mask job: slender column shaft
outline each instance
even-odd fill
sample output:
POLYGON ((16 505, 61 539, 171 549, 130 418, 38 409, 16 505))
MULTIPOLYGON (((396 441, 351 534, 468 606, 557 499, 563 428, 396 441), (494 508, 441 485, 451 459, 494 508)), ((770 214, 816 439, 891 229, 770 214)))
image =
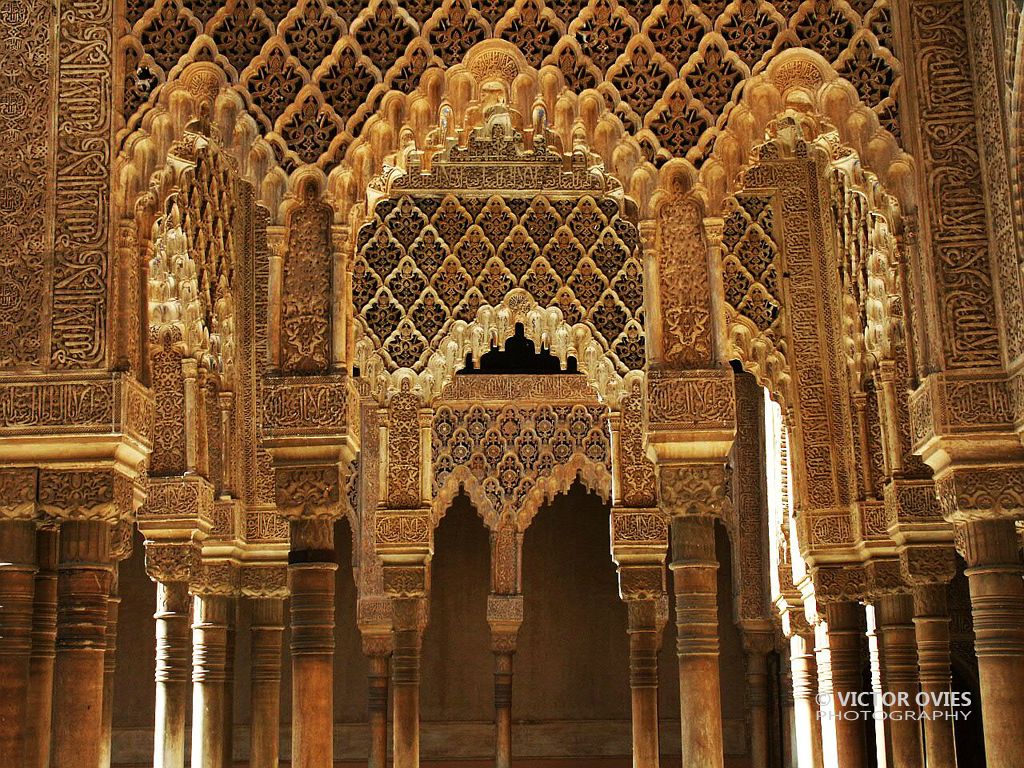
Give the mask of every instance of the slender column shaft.
POLYGON ((192 628, 193 652, 193 666, 192 670, 193 690, 191 768, 222 768, 224 755, 223 745, 226 698, 226 671, 228 598, 220 595, 196 595, 194 601, 194 622, 192 628))
POLYGON ((37 555, 39 568, 35 577, 35 593, 32 626, 32 646, 29 667, 28 713, 27 718, 28 738, 26 743, 25 764, 28 768, 48 768, 50 752, 52 701, 57 611, 57 595, 58 533, 56 529, 40 529, 37 533, 37 555))
POLYGON ((510 651, 494 651, 495 666, 494 671, 494 689, 496 740, 496 768, 511 768, 512 740, 512 719, 511 717, 513 666, 514 653, 510 651))
POLYGON ((292 522, 292 547, 288 574, 291 597, 292 715, 292 768, 333 768, 333 705, 335 572, 337 568, 333 548, 333 520, 317 519, 304 519, 292 522))
POLYGON ((790 660, 792 676, 796 742, 795 746, 796 762, 799 768, 822 768, 822 747, 818 705, 818 675, 813 632, 809 631, 801 633, 794 633, 790 638, 790 660))
POLYGON ((421 598, 397 598, 393 601, 394 611, 393 689, 393 712, 394 768, 419 768, 419 703, 420 655, 422 640, 422 629, 420 624, 421 598))
POLYGON ((187 584, 179 582, 157 582, 156 635, 154 768, 185 768, 185 724, 190 666, 189 612, 191 603, 187 584))
POLYGON ((684 765, 693 768, 722 768, 724 761, 720 686, 717 602, 717 568, 713 518, 677 517, 672 520, 672 564, 676 604, 677 646, 679 669, 680 708, 684 765))
POLYGON ((747 680, 748 702, 750 712, 750 728, 751 768, 768 768, 769 763, 768 728, 768 672, 767 655, 761 648, 751 648, 747 654, 747 680))
POLYGON ((0 765, 16 766, 25 764, 31 651, 33 646, 33 607, 36 558, 35 524, 30 520, 1 520, 0 525, 0 550, 3 562, 0 566, 0 765))
POLYGON ((657 768, 659 763, 658 700, 658 653, 660 642, 657 613, 659 608, 656 600, 629 600, 627 604, 629 612, 630 678, 632 713, 632 748, 634 768, 657 768))
POLYGON ((233 764, 234 748, 234 686, 236 639, 237 607, 237 599, 230 595, 227 599, 227 617, 225 668, 225 698, 223 710, 224 717, 222 742, 223 752, 222 764, 227 768, 231 768, 233 764))
POLYGON ((112 572, 109 523, 97 520, 69 520, 61 523, 58 580, 58 611, 54 681, 51 768, 92 768, 99 765, 101 757, 105 638, 107 622, 107 608, 112 572))
POLYGON ((877 626, 877 618, 874 606, 866 606, 865 611, 867 622, 866 640, 868 647, 871 680, 872 710, 874 717, 875 752, 878 768, 892 768, 892 741, 889 731, 889 721, 885 719, 883 699, 884 687, 883 681, 884 673, 882 661, 882 647, 877 626))
POLYGON ((1024 711, 1024 581, 1013 520, 985 520, 965 524, 965 550, 969 567, 966 572, 969 580, 979 675, 987 768, 1010 768, 1019 765, 1024 749, 1024 730, 1020 726, 1020 713, 1024 711))
POLYGON ((888 702, 887 710, 893 759, 892 768, 923 768, 923 756, 917 695, 920 689, 918 678, 918 664, 913 619, 913 598, 908 594, 888 594, 878 598, 875 604, 878 619, 882 649, 883 679, 888 702))
POLYGON ((370 730, 370 744, 368 768, 387 768, 387 712, 389 677, 389 654, 377 653, 369 656, 370 668, 368 679, 368 714, 370 730))
POLYGON ((795 717, 792 672, 789 656, 789 645, 782 649, 778 679, 781 715, 781 736, 782 768, 795 768, 795 717))
POLYGON ((280 700, 284 611, 283 600, 278 598, 262 598, 253 600, 252 621, 250 629, 251 643, 251 693, 250 768, 278 768, 280 752, 280 700))
POLYGON ((112 737, 113 707, 116 660, 117 627, 119 614, 120 598, 117 593, 117 576, 115 567, 113 583, 110 596, 107 603, 107 621, 105 637, 103 702, 102 723, 101 754, 100 768, 110 768, 112 760, 112 737))
POLYGON ((947 605, 947 588, 945 584, 931 584, 914 587, 914 622, 921 689, 925 698, 923 726, 924 735, 925 763, 928 768, 956 768, 956 757, 954 737, 954 722, 951 716, 948 698, 951 692, 950 618, 947 605))
POLYGON ((867 762, 865 732, 865 724, 868 719, 860 707, 861 700, 866 697, 863 688, 863 642, 864 628, 862 607, 857 602, 838 602, 826 606, 830 681, 838 768, 862 768, 867 762))

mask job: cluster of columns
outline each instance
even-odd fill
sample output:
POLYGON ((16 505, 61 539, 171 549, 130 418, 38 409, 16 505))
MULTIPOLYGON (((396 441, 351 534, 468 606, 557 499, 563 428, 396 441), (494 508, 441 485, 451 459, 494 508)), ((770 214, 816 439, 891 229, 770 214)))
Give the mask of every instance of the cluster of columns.
POLYGON ((0 520, 0 640, 0 764, 33 768, 69 768, 86 765, 108 768, 111 760, 110 748, 114 660, 117 618, 116 561, 126 556, 115 520, 104 516, 94 519, 48 517, 43 523, 31 518, 0 520))

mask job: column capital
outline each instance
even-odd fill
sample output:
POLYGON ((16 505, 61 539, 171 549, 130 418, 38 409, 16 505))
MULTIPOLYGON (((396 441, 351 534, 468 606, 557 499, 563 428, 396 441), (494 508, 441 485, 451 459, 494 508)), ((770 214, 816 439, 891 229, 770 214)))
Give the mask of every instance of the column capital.
POLYGON ((147 539, 144 544, 145 550, 145 565, 147 574, 152 580, 162 583, 180 583, 187 584, 192 580, 193 574, 201 559, 199 544, 192 541, 168 541, 147 539))
POLYGON ((811 575, 814 587, 814 601, 818 606, 823 606, 827 609, 830 604, 857 601, 864 597, 866 590, 866 577, 864 569, 861 565, 821 565, 811 570, 811 575))
POLYGON ((524 600, 522 594, 508 595, 491 593, 488 597, 487 606, 487 620, 491 630, 492 651, 513 652, 516 647, 518 631, 524 618, 524 600))
POLYGON ((303 519, 337 519, 342 515, 341 498, 342 481, 340 468, 335 462, 317 465, 275 466, 275 498, 279 514, 291 521, 303 519))
POLYGON ((0 469, 0 520, 21 519, 33 519, 37 514, 37 499, 38 469, 34 467, 17 467, 0 469))
POLYGON ((873 558, 864 565, 865 583, 865 597, 876 600, 886 595, 905 594, 908 590, 901 573, 901 564, 898 558, 873 558))
POLYGON ((1000 518, 1013 520, 1024 517, 1024 463, 1004 463, 960 467, 950 467, 936 477, 936 489, 943 517, 949 522, 958 523, 1000 518))
POLYGON ((246 563, 241 567, 240 578, 240 591, 244 596, 256 599, 284 599, 288 597, 289 593, 287 581, 287 563, 272 563, 264 564, 246 563))
POLYGON ((664 554, 661 561, 655 564, 635 564, 619 565, 618 570, 620 598, 627 602, 657 600, 666 594, 664 554))
POLYGON ((726 506, 729 502, 728 495, 729 476, 726 464, 722 463, 687 463, 658 465, 659 494, 663 511, 670 516, 721 517, 726 506))
POLYGON ((951 542, 947 544, 934 546, 928 545, 913 545, 903 548, 900 552, 900 569, 903 580, 909 585, 919 586, 933 584, 948 584, 956 575, 956 555, 954 546, 951 542))
POLYGON ((62 521, 73 520, 95 520, 112 523, 125 516, 131 516, 135 513, 136 489, 136 480, 108 466, 92 469, 43 468, 39 470, 38 483, 38 507, 42 513, 62 521))
POLYGON ((775 630, 770 626, 759 625, 754 627, 741 626, 741 635, 744 651, 749 654, 765 655, 776 649, 777 644, 775 630))
POLYGON ((238 563, 228 560, 203 560, 194 572, 190 590, 196 595, 202 597, 233 597, 240 594, 239 573, 240 569, 238 563))
POLYGON ((1019 542, 1014 521, 1009 518, 999 520, 980 520, 970 521, 957 526, 957 546, 970 568, 989 566, 1010 566, 1019 570, 1019 542))

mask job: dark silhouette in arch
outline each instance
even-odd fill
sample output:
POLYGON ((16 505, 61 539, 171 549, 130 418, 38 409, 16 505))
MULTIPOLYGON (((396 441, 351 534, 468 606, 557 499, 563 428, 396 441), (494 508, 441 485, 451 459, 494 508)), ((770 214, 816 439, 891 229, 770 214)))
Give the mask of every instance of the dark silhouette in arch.
POLYGON ((523 323, 516 323, 514 335, 505 342, 505 349, 501 350, 493 343, 490 351, 481 356, 479 365, 475 364, 471 355, 467 355, 465 367, 458 373, 463 374, 506 374, 527 375, 569 373, 573 374, 578 373, 577 360, 573 357, 568 357, 566 370, 562 370, 559 359, 542 347, 538 352, 534 342, 526 338, 523 323))

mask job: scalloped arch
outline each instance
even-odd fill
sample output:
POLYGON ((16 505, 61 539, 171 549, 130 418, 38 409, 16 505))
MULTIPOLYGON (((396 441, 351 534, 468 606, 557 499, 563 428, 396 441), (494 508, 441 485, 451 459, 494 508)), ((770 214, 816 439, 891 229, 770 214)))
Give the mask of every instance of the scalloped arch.
POLYGON ((355 345, 355 364, 360 370, 360 376, 369 380, 372 393, 381 403, 400 389, 402 381, 408 379, 427 405, 440 396, 444 388, 464 366, 467 355, 475 362, 493 346, 503 349, 506 341, 514 335, 516 323, 523 323, 526 338, 539 348, 543 347, 560 360, 563 370, 570 356, 576 358, 579 368, 595 391, 595 397, 614 408, 625 391, 625 384, 643 373, 636 370, 623 376, 616 371, 614 364, 588 327, 581 323, 569 325, 558 307, 541 308, 527 291, 518 288, 509 292, 498 306, 481 304, 473 321, 456 320, 429 359, 423 371, 418 374, 405 367, 389 373, 372 339, 363 336, 355 345))

